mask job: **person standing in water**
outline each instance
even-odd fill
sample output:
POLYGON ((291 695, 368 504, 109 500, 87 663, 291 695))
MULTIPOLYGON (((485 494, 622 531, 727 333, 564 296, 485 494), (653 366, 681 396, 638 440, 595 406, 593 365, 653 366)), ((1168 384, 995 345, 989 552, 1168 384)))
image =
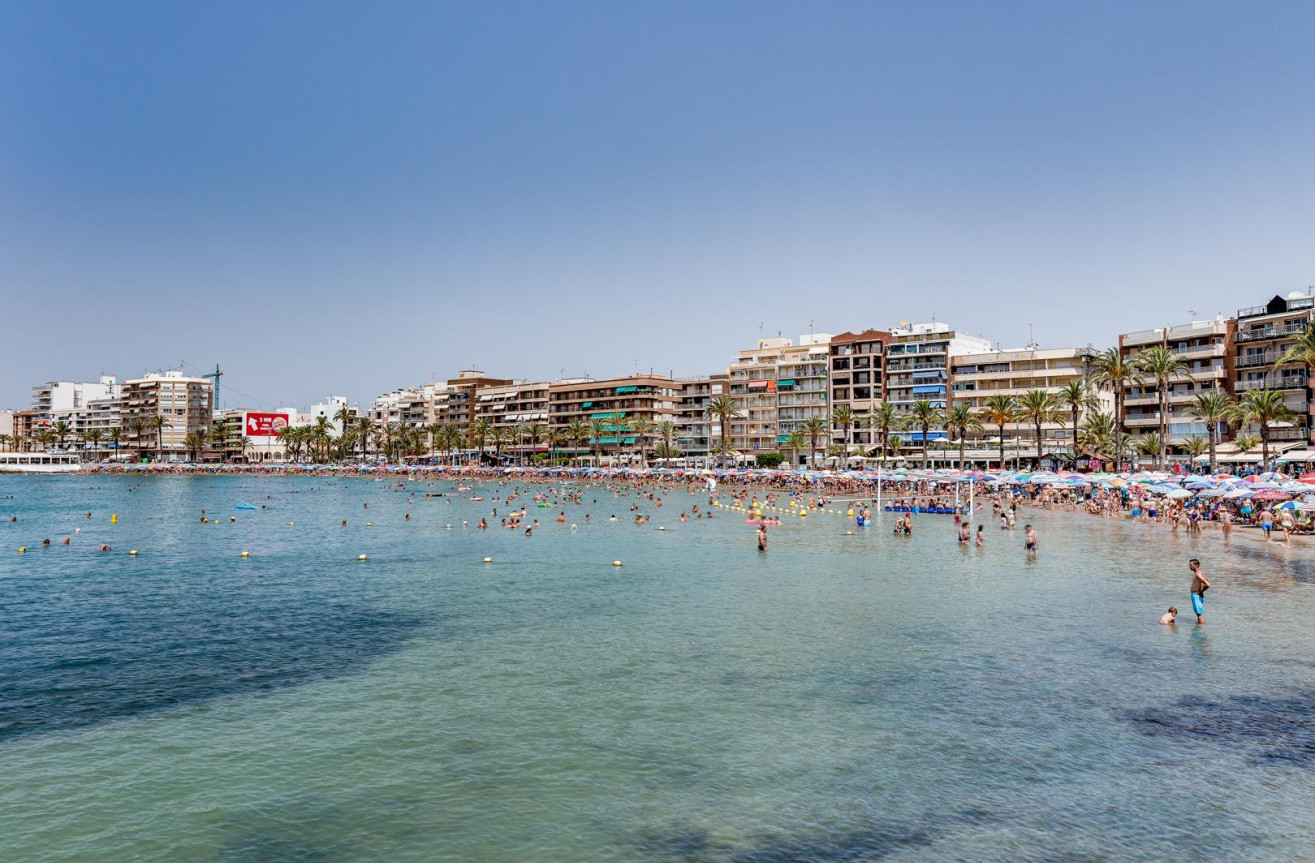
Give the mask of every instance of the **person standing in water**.
POLYGON ((1200 561, 1193 557, 1189 562, 1189 567, 1193 574, 1193 578, 1190 590, 1192 608, 1197 617, 1197 624, 1200 625, 1206 622, 1204 615, 1204 593, 1210 588, 1210 582, 1200 570, 1200 561))
POLYGON ((1039 546, 1036 532, 1031 524, 1025 525, 1025 549, 1029 558, 1036 557, 1039 546))
POLYGON ((759 552, 766 552, 768 542, 766 528, 760 524, 757 531, 757 543, 759 552))

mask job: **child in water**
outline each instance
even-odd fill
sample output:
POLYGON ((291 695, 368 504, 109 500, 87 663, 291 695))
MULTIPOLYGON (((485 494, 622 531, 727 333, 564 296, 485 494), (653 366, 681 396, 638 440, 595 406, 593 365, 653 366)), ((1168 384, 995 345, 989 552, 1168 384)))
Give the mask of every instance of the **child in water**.
POLYGON ((1162 625, 1170 625, 1175 623, 1176 618, 1178 611, 1176 608, 1171 606, 1166 613, 1162 615, 1158 622, 1162 625))

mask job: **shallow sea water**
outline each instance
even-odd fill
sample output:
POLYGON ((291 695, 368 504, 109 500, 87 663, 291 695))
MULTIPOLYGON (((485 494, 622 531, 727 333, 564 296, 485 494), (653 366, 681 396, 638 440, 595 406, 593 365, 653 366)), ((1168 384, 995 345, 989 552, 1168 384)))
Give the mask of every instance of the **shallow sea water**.
POLYGON ((1041 558, 1026 562, 1020 537, 988 524, 986 550, 958 548, 950 517, 921 516, 912 540, 890 536, 890 514, 866 531, 835 514, 786 519, 761 557, 742 515, 679 524, 685 493, 675 490, 644 529, 630 524, 632 498, 587 488, 585 507, 565 507, 578 532, 552 522, 557 509, 528 509, 545 523, 534 534, 473 527, 499 490, 485 484, 486 504, 423 495, 455 486, 346 479, 0 477, 0 861, 196 861, 350 863, 369 861, 631 861, 638 863, 785 863, 789 861, 1270 861, 1315 858, 1315 551, 1264 545, 1243 531, 1230 542, 1060 513, 1026 512, 1041 533, 1041 558), (1186 559, 1198 555, 1212 579, 1206 628, 1191 625, 1186 559), (1155 623, 1170 603, 1186 610, 1175 628, 1155 623), (233 511, 238 498, 266 505, 260 512, 233 511), (202 506, 223 521, 200 525, 202 506))

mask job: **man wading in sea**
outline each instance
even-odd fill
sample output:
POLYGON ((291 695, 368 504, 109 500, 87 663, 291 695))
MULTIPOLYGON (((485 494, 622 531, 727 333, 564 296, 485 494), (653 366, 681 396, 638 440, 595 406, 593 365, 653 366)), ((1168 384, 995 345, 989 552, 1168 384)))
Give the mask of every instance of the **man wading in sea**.
POLYGON ((1204 594, 1211 584, 1200 570, 1199 559, 1193 558, 1189 561, 1189 567, 1193 574, 1193 579, 1191 585, 1191 602, 1193 611, 1196 615, 1198 625, 1205 623, 1204 612, 1204 594))

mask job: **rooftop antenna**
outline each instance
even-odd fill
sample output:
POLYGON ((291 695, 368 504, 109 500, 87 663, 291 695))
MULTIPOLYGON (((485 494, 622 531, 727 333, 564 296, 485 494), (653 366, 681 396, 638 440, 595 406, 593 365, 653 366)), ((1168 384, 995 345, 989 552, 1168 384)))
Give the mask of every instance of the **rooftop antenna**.
POLYGON ((1189 316, 1189 320, 1195 321, 1198 313, 1195 309, 1188 309, 1189 316))
POLYGON ((763 328, 764 324, 761 320, 758 326, 760 339, 761 342, 763 336, 763 328))

